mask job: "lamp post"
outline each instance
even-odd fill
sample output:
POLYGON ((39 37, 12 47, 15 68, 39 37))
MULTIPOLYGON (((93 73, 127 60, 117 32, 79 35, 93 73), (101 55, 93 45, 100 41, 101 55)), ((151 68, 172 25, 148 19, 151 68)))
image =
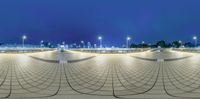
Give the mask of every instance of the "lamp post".
POLYGON ((145 44, 144 46, 145 42, 146 41, 142 41, 142 45, 141 43, 142 48, 145 48, 145 44))
POLYGON ((49 49, 51 47, 51 43, 49 41, 48 46, 49 49))
POLYGON ((127 48, 129 48, 129 42, 131 38, 129 37, 127 37, 126 42, 127 40, 126 44, 127 42, 126 47, 127 48))
POLYGON ((27 36, 23 35, 22 38, 22 44, 24 50, 24 45, 25 41, 27 38, 27 36))
POLYGON ((91 46, 91 43, 89 42, 87 42, 88 50, 91 46))
POLYGON ((44 41, 42 39, 40 42, 40 46, 43 47, 43 45, 44 41))
POLYGON ((182 41, 181 40, 178 41, 180 45, 181 48, 182 46, 182 41))
POLYGON ((83 49, 85 45, 83 39, 81 42, 83 47, 82 47, 83 49))
POLYGON ((100 36, 99 35, 98 39, 100 42, 100 48, 102 48, 102 37, 100 36))
POLYGON ((97 46, 98 45, 94 44, 94 48, 97 48, 97 46))
POLYGON ((195 41, 195 48, 197 45, 197 36, 193 36, 193 40, 195 41))

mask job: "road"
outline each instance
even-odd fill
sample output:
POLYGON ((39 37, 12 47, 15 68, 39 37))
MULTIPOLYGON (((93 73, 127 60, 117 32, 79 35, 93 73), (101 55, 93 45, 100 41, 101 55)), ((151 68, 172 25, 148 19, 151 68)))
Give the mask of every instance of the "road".
POLYGON ((167 49, 160 51, 149 51, 127 54, 101 54, 74 52, 67 52, 63 53, 50 51, 46 52, 19 54, 0 54, 0 98, 27 99, 37 98, 38 99, 100 99, 104 98, 109 99, 161 99, 183 99, 181 98, 190 99, 200 99, 200 54, 174 51, 167 49))

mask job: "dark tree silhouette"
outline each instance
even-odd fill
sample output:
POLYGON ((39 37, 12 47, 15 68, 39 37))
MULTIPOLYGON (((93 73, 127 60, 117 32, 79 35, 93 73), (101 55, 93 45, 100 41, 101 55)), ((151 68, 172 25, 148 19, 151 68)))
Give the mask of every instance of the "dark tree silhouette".
POLYGON ((179 48, 181 45, 182 44, 178 42, 180 41, 173 41, 172 43, 172 47, 179 48))
POLYGON ((157 47, 165 48, 166 46, 166 44, 164 40, 160 40, 162 41, 159 41, 156 43, 157 47))

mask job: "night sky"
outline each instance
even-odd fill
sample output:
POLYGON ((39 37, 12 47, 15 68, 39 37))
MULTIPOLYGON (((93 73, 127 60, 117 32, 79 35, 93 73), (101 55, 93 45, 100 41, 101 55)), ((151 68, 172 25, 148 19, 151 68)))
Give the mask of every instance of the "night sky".
POLYGON ((38 44, 41 40, 50 41, 55 44, 60 43, 64 41, 67 43, 71 43, 75 42, 79 43, 82 39, 86 42, 89 41, 93 43, 97 43, 97 36, 103 36, 103 42, 109 45, 122 45, 125 41, 126 36, 129 35, 131 36, 133 42, 139 43, 143 40, 148 43, 152 43, 161 40, 165 40, 169 42, 174 40, 191 41, 192 43, 192 36, 195 35, 200 36, 200 0, 0 0, 0 42, 9 43, 21 43, 21 36, 24 34, 28 36, 27 43, 38 44))

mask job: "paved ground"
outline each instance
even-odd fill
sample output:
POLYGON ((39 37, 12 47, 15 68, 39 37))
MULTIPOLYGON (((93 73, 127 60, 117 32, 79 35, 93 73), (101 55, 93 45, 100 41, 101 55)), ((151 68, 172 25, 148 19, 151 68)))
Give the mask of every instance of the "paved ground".
POLYGON ((125 99, 176 99, 180 98, 191 99, 200 99, 200 54, 195 53, 177 52, 169 50, 164 50, 160 52, 151 51, 129 54, 97 54, 79 53, 67 52, 63 53, 53 52, 46 52, 23 54, 0 54, 0 98, 16 98, 21 99, 33 98, 66 99, 114 99, 116 98, 125 99))

